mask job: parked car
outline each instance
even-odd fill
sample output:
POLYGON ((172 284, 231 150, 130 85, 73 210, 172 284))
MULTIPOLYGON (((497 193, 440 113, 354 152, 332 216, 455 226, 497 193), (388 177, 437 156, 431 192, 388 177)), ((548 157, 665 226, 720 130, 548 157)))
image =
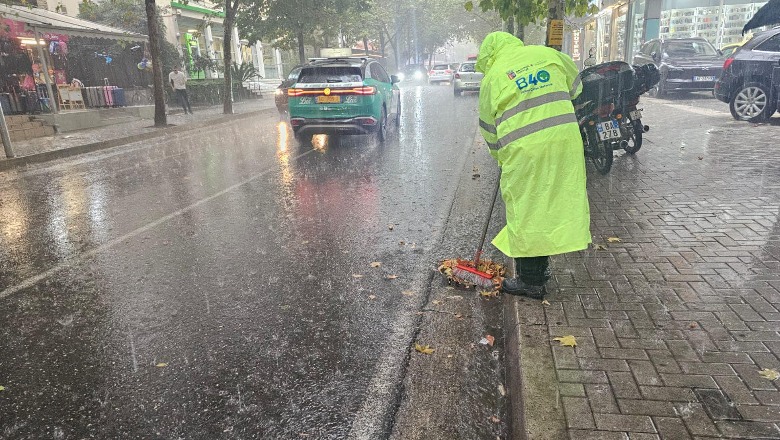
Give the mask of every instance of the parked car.
POLYGON ((475 71, 475 62, 464 62, 459 67, 457 71, 455 72, 453 86, 455 96, 460 96, 465 91, 479 91, 482 79, 484 75, 482 73, 475 71))
POLYGON ((301 70, 301 66, 296 66, 291 71, 286 79, 279 85, 275 91, 275 104, 279 113, 286 113, 288 110, 288 88, 294 84, 297 80, 301 70))
POLYGON ((659 71, 661 76, 659 83, 650 93, 656 97, 662 97, 672 91, 711 91, 722 69, 722 60, 718 51, 705 38, 677 38, 673 39, 657 39, 651 40, 644 44, 634 58, 633 65, 655 64, 659 71))
POLYGON ((714 94, 719 100, 728 103, 732 115, 735 119, 756 122, 766 121, 773 115, 780 105, 780 26, 755 35, 746 43, 725 60, 722 73, 715 86, 714 94))
POLYGON ((428 75, 429 82, 430 84, 446 82, 452 83, 454 76, 454 70, 451 64, 435 64, 430 71, 428 75))
POLYGON ((290 123, 296 139, 301 143, 308 142, 313 134, 376 134, 379 141, 384 142, 388 137, 388 121, 394 121, 397 126, 400 122, 401 103, 399 90, 396 84, 399 80, 394 74, 392 78, 376 60, 350 57, 322 59, 313 61, 303 66, 295 84, 288 89, 290 123))
POLYGON ((417 83, 427 83, 428 77, 427 69, 422 65, 407 65, 397 75, 402 82, 417 83))

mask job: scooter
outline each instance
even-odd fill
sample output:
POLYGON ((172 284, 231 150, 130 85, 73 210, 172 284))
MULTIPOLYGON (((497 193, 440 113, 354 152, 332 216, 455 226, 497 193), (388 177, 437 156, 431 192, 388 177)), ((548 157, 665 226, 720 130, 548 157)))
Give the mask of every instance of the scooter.
POLYGON ((598 172, 605 175, 611 170, 614 150, 620 148, 631 154, 635 154, 641 147, 643 133, 650 129, 641 122, 641 111, 638 107, 639 97, 657 83, 657 70, 653 71, 655 66, 638 66, 636 70, 624 62, 608 62, 587 68, 580 74, 584 90, 573 102, 582 137, 586 157, 591 161, 598 172))

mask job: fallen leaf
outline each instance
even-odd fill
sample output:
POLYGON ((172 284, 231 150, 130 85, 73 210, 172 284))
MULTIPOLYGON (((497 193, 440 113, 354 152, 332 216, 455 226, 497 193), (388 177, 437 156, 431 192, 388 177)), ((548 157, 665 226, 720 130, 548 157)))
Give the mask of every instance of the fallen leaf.
POLYGON ((0 386, 0 391, 4 391, 5 389, 5 387, 4 386, 0 386))
POLYGON ((304 245, 309 243, 309 241, 307 240, 305 240, 301 242, 301 244, 305 244, 304 245))
POLYGON ((392 231, 394 229, 394 225, 392 224, 388 224, 387 226, 390 231, 392 231))
POLYGON ((381 262, 373 262, 369 264, 372 266, 370 267, 377 268, 381 266, 381 262))
POLYGON ((168 365, 168 363, 159 363, 155 365, 157 366, 155 367, 162 368, 167 367, 168 365))
POLYGON ((771 369, 764 369, 760 371, 759 370, 759 375, 771 381, 772 381, 776 380, 780 378, 780 374, 777 370, 771 369))
POLYGON ((542 305, 550 305, 549 301, 545 300, 543 300, 542 303, 542 305))
POLYGON ((403 295, 410 296, 414 296, 415 294, 415 292, 410 290, 406 290, 401 292, 403 295))
POLYGON ((499 418, 495 416, 492 416, 488 419, 493 423, 500 423, 500 419, 499 418))
POLYGON ((567 336, 553 338, 553 340, 561 342, 561 346, 568 346, 573 347, 577 346, 576 339, 573 335, 565 335, 567 336))
POLYGON ((361 278, 364 276, 361 274, 353 274, 352 277, 355 278, 361 278))
POLYGON ((698 156, 698 160, 703 160, 703 156, 698 156))
POLYGON ((457 313, 454 316, 455 318, 461 320, 459 319, 463 319, 463 316, 461 314, 457 313))
POLYGON ((436 305, 440 305, 442 302, 438 300, 434 300, 433 299, 432 304, 436 305))
POLYGON ((376 297, 376 295, 369 295, 368 298, 371 299, 375 299, 376 297))
POLYGON ((608 237, 607 240, 610 243, 619 243, 623 241, 618 237, 608 237))
POLYGON ((490 291, 482 290, 484 291, 480 291, 480 295, 484 297, 493 297, 497 296, 497 292, 495 291, 490 291))
POLYGON ((432 348, 428 345, 424 345, 424 346, 417 343, 415 343, 415 350, 420 353, 425 354, 433 354, 435 350, 436 349, 432 348))
POLYGON ((390 274, 392 275, 387 275, 386 278, 387 279, 391 280, 399 278, 398 277, 398 275, 394 275, 390 274))
POLYGON ((694 329, 698 327, 697 323, 693 322, 689 324, 689 328, 692 329, 694 329))
POLYGON ((405 245, 405 242, 403 241, 399 241, 399 245, 405 245))
POLYGON ((491 346, 491 348, 494 344, 495 338, 491 335, 486 335, 484 339, 487 341, 487 345, 491 346))
POLYGON ((606 247, 600 244, 595 244, 594 247, 595 250, 606 250, 606 247))
POLYGON ((448 353, 447 358, 451 358, 455 355, 452 354, 449 354, 448 353))

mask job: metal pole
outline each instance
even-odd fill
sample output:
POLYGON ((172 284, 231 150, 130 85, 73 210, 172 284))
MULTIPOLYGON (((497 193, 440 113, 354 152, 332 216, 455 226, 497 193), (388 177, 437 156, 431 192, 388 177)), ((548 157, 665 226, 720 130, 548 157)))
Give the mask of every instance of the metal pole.
POLYGON ((563 34, 565 11, 565 0, 552 0, 548 3, 549 7, 548 13, 547 34, 546 45, 559 51, 562 51, 563 41, 563 34))
POLYGON ((9 133, 5 118, 5 116, 1 105, 0 107, 0 134, 2 138, 3 145, 6 158, 11 158, 15 157, 13 151, 9 133))
POLYGON ((40 40, 42 40, 41 35, 34 26, 33 29, 36 43, 41 61, 43 65, 44 77, 49 98, 50 107, 53 113, 56 114, 58 113, 58 108, 53 91, 51 79, 49 75, 48 68, 48 63, 46 59, 44 51, 40 44, 40 40))

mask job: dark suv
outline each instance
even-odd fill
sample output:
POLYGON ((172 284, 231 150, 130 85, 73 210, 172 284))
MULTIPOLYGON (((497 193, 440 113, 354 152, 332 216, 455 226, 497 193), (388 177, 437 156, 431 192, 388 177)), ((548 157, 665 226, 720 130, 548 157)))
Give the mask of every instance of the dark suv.
POLYGON ((777 111, 780 98, 780 26, 757 34, 725 60, 722 73, 715 86, 715 96, 720 100, 729 104, 731 114, 735 119, 756 122, 762 122, 767 120, 777 111))
POLYGON ((678 91, 711 91, 721 71, 722 59, 719 52, 704 38, 676 38, 672 39, 657 39, 651 40, 644 44, 634 58, 633 64, 638 65, 655 64, 660 74, 660 81, 650 93, 656 97, 662 97, 669 92, 678 91))

